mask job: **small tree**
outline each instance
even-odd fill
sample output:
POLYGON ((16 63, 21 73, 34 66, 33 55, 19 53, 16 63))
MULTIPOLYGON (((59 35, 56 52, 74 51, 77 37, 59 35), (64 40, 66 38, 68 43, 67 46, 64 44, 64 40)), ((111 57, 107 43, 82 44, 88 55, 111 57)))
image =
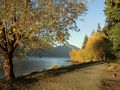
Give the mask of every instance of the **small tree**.
POLYGON ((101 30, 100 22, 99 24, 98 22, 97 32, 100 32, 101 30))
POLYGON ((91 34, 92 35, 95 33, 94 28, 91 34))
POLYGON ((88 39, 88 37, 89 36, 85 35, 82 47, 82 49, 85 49, 86 43, 88 39))
POLYGON ((78 0, 77 1, 75 0, 69 1, 71 0, 0 0, 0 48, 2 51, 3 60, 3 64, 4 78, 7 80, 14 79, 15 77, 13 70, 13 65, 12 61, 14 52, 18 47, 22 47, 25 49, 38 48, 43 49, 48 47, 52 45, 58 41, 59 42, 63 42, 69 39, 69 30, 76 30, 78 29, 75 23, 75 19, 86 11, 86 9, 85 2, 78 0))

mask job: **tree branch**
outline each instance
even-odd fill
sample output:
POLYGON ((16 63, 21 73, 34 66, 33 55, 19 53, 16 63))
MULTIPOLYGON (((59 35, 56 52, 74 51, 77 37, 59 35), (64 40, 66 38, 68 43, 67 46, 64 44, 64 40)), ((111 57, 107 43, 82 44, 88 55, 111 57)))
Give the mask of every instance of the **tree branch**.
POLYGON ((3 29, 2 28, 4 40, 5 42, 4 41, 5 47, 5 48, 8 52, 9 49, 8 48, 8 43, 6 31, 7 31, 7 26, 5 21, 5 25, 3 29))
POLYGON ((6 50, 0 43, 0 47, 3 51, 7 51, 6 50))
MULTIPOLYGON (((5 50, 7 50, 6 45, 7 47, 6 42, 6 38, 5 34, 6 36, 5 31, 5 26, 2 30, 2 32, 3 36, 2 34, 3 44, 6 46, 4 47, 1 43, 0 46, 2 49, 3 50, 7 51, 5 50)), ((0 18, 0 26, 4 26, 2 21, 1 20, 0 18)))

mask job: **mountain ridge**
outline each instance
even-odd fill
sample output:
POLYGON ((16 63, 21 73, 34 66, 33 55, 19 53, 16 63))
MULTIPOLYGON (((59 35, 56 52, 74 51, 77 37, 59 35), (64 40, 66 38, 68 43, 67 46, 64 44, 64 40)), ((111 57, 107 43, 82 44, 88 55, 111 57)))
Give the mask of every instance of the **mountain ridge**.
POLYGON ((31 50, 30 55, 35 56, 48 57, 69 57, 69 55, 70 51, 74 50, 78 50, 79 48, 73 45, 67 44, 66 43, 65 45, 54 47, 44 51, 34 50, 36 51, 32 51, 31 50))

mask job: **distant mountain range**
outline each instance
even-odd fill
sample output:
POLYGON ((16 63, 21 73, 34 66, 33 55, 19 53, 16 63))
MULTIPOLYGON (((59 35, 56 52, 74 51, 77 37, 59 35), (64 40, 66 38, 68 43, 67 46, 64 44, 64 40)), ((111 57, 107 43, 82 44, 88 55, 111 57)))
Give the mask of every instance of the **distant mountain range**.
POLYGON ((66 45, 54 47, 49 49, 45 51, 33 50, 31 51, 29 55, 36 56, 49 57, 69 57, 69 54, 71 50, 78 50, 79 48, 75 46, 68 44, 66 44, 66 45))

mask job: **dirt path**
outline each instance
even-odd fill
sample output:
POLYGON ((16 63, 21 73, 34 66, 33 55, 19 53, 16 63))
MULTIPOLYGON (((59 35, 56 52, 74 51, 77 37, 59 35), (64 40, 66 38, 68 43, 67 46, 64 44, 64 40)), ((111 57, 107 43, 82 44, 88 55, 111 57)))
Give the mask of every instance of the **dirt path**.
POLYGON ((33 86, 35 87, 31 87, 35 90, 100 90, 102 89, 101 84, 102 84, 102 80, 106 75, 105 71, 104 71, 106 67, 105 68, 105 64, 102 64, 100 65, 91 66, 87 67, 78 69, 74 71, 63 74, 60 75, 55 77, 49 78, 45 80, 39 82, 35 85, 33 86))
MULTIPOLYGON (((93 64, 92 66, 88 65, 87 67, 83 67, 72 71, 67 72, 65 70, 65 68, 61 70, 64 72, 64 70, 67 73, 57 74, 56 76, 52 75, 49 77, 45 78, 41 78, 41 74, 44 76, 44 73, 42 73, 39 75, 35 74, 31 76, 31 75, 25 78, 21 79, 20 80, 21 82, 19 83, 19 79, 17 83, 11 83, 10 81, 10 88, 4 89, 1 88, 0 90, 120 90, 120 64, 117 64, 117 67, 113 62, 113 65, 110 64, 108 68, 108 64, 93 64)), ((54 72, 53 70, 51 74, 54 72)), ((8 83, 7 87, 9 85, 8 83)))

